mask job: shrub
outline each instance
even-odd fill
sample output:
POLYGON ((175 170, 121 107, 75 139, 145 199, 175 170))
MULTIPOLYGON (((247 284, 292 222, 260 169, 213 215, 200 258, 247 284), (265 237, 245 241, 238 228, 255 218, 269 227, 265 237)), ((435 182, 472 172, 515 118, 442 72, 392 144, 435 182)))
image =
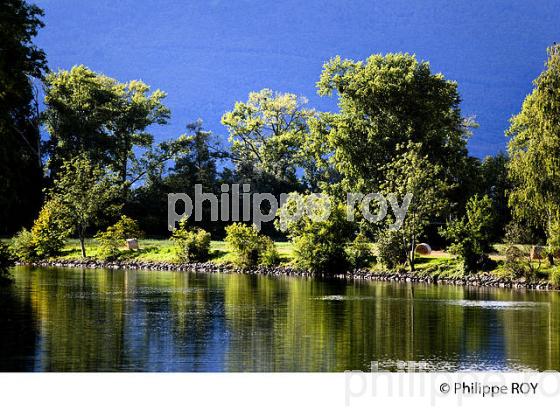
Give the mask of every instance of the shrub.
POLYGON ((286 230, 294 246, 294 262, 296 266, 314 273, 338 273, 346 270, 349 266, 348 256, 346 252, 346 247, 353 234, 352 224, 347 220, 346 207, 341 204, 335 204, 328 198, 309 195, 292 194, 280 210, 280 217, 275 223, 281 230, 286 230), (312 215, 305 215, 292 221, 288 216, 295 214, 293 210, 298 204, 303 204, 307 210, 313 209, 312 215), (329 212, 325 212, 329 206, 329 212))
POLYGON ((262 243, 261 244, 262 247, 260 256, 259 257, 259 264, 263 266, 274 266, 280 264, 280 257, 273 240, 268 237, 263 235, 261 238, 262 243))
POLYGON ((195 228, 190 231, 187 227, 187 219, 180 221, 179 228, 175 229, 170 239, 174 242, 176 248, 177 254, 180 260, 186 262, 199 262, 206 261, 209 257, 211 241, 211 235, 203 229, 195 228))
POLYGON ((61 211, 62 207, 57 201, 52 200, 48 200, 43 206, 31 230, 32 239, 37 257, 42 258, 58 255, 64 246, 67 237, 69 233, 68 224, 61 211))
POLYGON ((254 226, 250 226, 240 223, 234 223, 226 228, 226 236, 225 241, 229 250, 233 253, 233 263, 238 266, 247 267, 252 267, 258 264, 268 265, 278 263, 279 258, 273 242, 270 238, 264 235, 260 234, 254 226))
POLYGON ((96 241, 100 244, 100 256, 101 256, 107 259, 112 259, 118 256, 119 252, 119 248, 123 247, 126 239, 134 238, 138 238, 142 236, 142 233, 136 221, 124 215, 123 215, 119 221, 113 225, 109 227, 103 232, 98 233, 95 237, 96 241))
POLYGON ((30 261, 57 255, 64 246, 67 237, 69 233, 68 224, 61 211, 62 207, 57 201, 51 200, 47 200, 43 206, 30 231, 24 228, 13 237, 12 250, 14 254, 19 260, 30 261))
POLYGON ((493 225, 492 203, 491 199, 487 196, 480 198, 476 195, 467 201, 466 212, 466 216, 461 219, 449 223, 446 228, 441 230, 441 234, 447 239, 451 241, 449 252, 459 257, 461 263, 465 272, 472 272, 478 270, 491 268, 494 263, 489 259, 485 252, 489 248, 490 242, 490 232, 493 225))
POLYGON ((510 274, 515 278, 523 277, 524 276, 528 276, 530 270, 528 265, 525 259, 528 257, 525 254, 522 249, 514 245, 510 245, 506 247, 504 254, 505 258, 503 268, 510 274))
POLYGON ((13 239, 11 247, 14 254, 18 260, 25 261, 32 261, 38 258, 36 251, 32 233, 24 228, 18 232, 13 239))
POLYGON ((347 255, 348 261, 351 267, 358 269, 368 267, 374 260, 370 245, 365 234, 359 233, 347 249, 347 255))
POLYGON ((338 273, 346 270, 349 266, 344 244, 336 243, 338 242, 325 238, 318 239, 320 237, 313 232, 306 232, 293 239, 295 258, 295 264, 299 267, 314 273, 338 273))
POLYGON ((388 269, 393 269, 400 265, 403 265, 406 261, 406 254, 407 250, 405 244, 399 231, 391 230, 384 230, 378 235, 377 246, 377 254, 378 260, 382 265, 388 269))
POLYGON ((555 286, 560 286, 560 270, 559 268, 555 268, 551 273, 549 279, 550 283, 555 286))

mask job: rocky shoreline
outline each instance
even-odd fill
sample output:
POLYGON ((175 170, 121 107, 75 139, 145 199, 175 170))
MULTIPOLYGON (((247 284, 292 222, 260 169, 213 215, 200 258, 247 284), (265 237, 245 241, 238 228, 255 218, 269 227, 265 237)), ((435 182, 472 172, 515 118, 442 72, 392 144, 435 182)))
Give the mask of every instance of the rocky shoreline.
MULTIPOLYGON (((34 262, 15 262, 19 266, 76 268, 97 269, 142 270, 153 271, 188 271, 206 273, 240 273, 260 275, 275 276, 317 277, 310 272, 290 267, 281 266, 265 267, 261 266, 253 268, 240 268, 227 263, 221 264, 211 262, 191 263, 120 261, 76 260, 50 260, 34 262)), ((544 280, 534 281, 529 281, 524 278, 516 279, 495 276, 489 273, 483 273, 473 274, 460 278, 443 277, 428 275, 421 272, 399 272, 373 271, 365 269, 361 269, 341 274, 329 275, 330 278, 395 282, 454 285, 461 286, 540 290, 551 291, 560 289, 544 280)))

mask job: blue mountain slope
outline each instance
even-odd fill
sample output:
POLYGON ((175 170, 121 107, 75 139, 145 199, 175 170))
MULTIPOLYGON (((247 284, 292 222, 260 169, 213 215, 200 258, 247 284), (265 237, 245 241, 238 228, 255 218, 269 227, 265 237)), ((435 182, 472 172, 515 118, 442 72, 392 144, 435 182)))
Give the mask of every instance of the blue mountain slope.
POLYGON ((201 116, 209 129, 225 136, 225 131, 218 120, 237 100, 246 98, 248 92, 266 87, 306 95, 313 106, 323 110, 336 110, 336 101, 316 96, 315 87, 323 63, 335 54, 362 60, 372 53, 407 51, 431 62, 433 69, 459 82, 465 115, 476 115, 480 125, 470 143, 471 153, 478 156, 492 154, 506 146, 504 134, 510 116, 518 112, 524 97, 531 89, 531 82, 543 68, 546 47, 560 38, 560 1, 493 0, 450 1, 446 0, 329 1, 313 0, 298 1, 242 0, 229 1, 211 0, 186 1, 172 0, 95 0, 77 2, 73 0, 41 0, 36 3, 45 9, 47 27, 40 32, 37 42, 47 51, 51 68, 67 68, 80 63, 123 81, 138 78, 169 93, 168 103, 173 113, 171 125, 154 130, 158 138, 173 137, 184 131, 184 124, 201 116))

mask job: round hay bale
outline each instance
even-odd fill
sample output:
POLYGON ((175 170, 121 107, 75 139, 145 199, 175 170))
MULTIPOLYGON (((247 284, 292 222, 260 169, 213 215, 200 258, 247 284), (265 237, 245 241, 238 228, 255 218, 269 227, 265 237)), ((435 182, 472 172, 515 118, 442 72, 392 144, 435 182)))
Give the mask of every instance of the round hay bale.
POLYGON ((415 248, 415 252, 421 255, 429 255, 432 251, 432 250, 429 244, 425 243, 419 243, 415 248))

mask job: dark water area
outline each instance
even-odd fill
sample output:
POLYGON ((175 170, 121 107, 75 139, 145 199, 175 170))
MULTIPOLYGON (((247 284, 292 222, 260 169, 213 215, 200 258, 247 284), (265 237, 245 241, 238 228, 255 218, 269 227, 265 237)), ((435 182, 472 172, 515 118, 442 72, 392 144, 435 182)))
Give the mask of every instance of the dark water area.
POLYGON ((106 371, 205 372, 209 371, 334 372, 372 369, 398 370, 404 362, 417 361, 429 371, 488 370, 560 370, 560 293, 498 289, 374 282, 225 274, 92 270, 18 267, 13 270, 15 284, 0 289, 0 371, 106 371))

